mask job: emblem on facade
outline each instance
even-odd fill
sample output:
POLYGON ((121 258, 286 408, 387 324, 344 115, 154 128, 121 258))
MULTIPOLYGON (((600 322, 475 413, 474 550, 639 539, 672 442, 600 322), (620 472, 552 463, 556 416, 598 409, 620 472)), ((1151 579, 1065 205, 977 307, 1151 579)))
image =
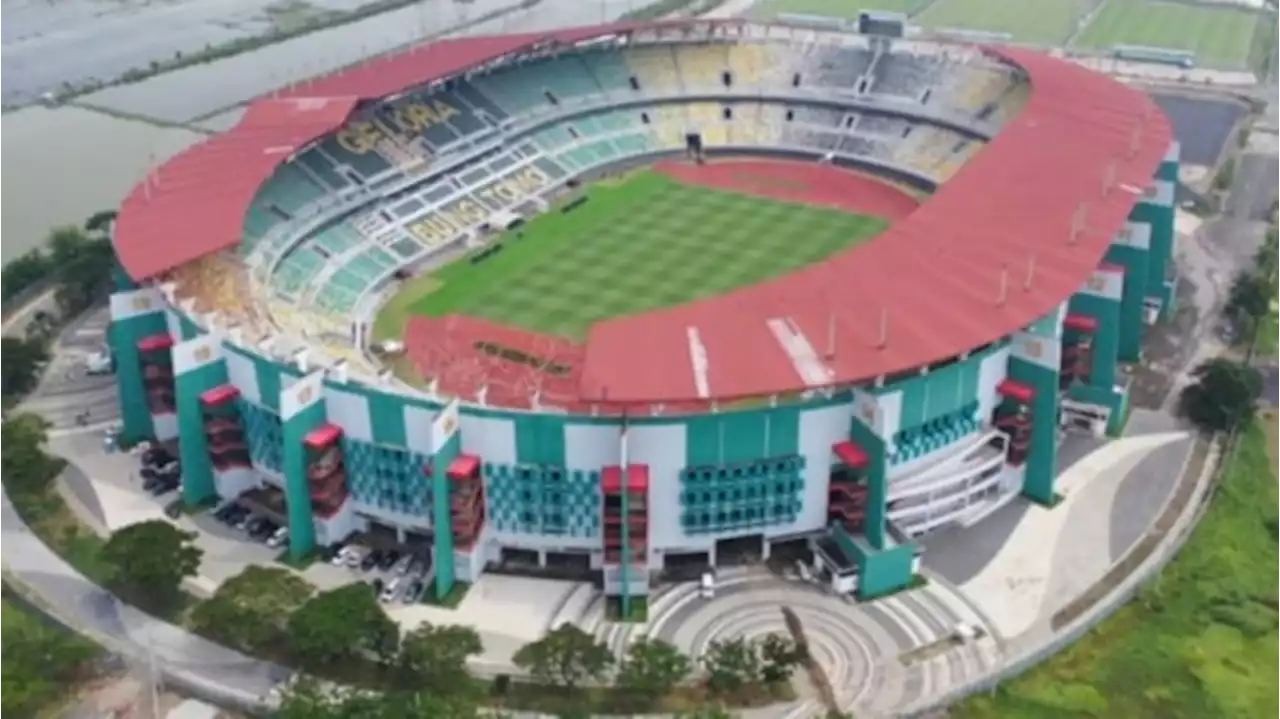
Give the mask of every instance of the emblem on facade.
POLYGON ((205 363, 211 360, 213 354, 212 347, 206 344, 196 348, 193 354, 194 360, 197 363, 205 363))
POLYGON ((145 295, 138 295, 133 298, 132 303, 133 309, 137 311, 145 311, 151 309, 151 298, 145 295))

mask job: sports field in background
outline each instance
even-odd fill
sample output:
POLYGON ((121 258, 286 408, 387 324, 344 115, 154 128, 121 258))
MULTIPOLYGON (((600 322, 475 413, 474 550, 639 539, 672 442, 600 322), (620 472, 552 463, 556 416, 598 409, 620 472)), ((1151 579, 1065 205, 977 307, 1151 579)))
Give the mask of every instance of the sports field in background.
POLYGON ((1227 64, 1242 66, 1248 62, 1256 31, 1264 16, 1254 11, 1229 7, 1215 7, 1148 0, 1108 0, 1099 15, 1086 27, 1076 42, 1077 46, 1107 49, 1116 44, 1150 46, 1193 51, 1199 64, 1227 64))
POLYGON ((934 0, 915 18, 916 22, 929 29, 959 28, 1009 34, 1019 41, 1050 45, 1062 44, 1067 41, 1075 30, 1078 21, 1098 0, 934 0))
POLYGON ((461 314, 580 340, 592 324, 603 319, 673 305, 751 285, 821 259, 879 233, 889 223, 879 218, 689 185, 648 170, 615 184, 596 184, 587 191, 585 203, 569 211, 552 211, 501 237, 503 249, 479 263, 461 260, 412 282, 384 308, 377 335, 390 337, 409 315, 461 314))
POLYGON ((912 14, 927 6, 931 0, 758 0, 751 10, 756 17, 764 19, 772 18, 780 13, 805 14, 854 19, 863 10, 876 10, 912 14))
POLYGON ((1254 58, 1260 26, 1275 23, 1275 15, 1233 6, 1184 3, 1171 0, 759 0, 753 11, 757 17, 768 19, 783 13, 822 15, 852 19, 862 10, 888 10, 912 15, 912 22, 927 29, 953 28, 1009 33, 1014 41, 1059 46, 1071 39, 1071 47, 1106 51, 1116 44, 1160 47, 1195 52, 1199 64, 1243 68, 1254 58), (1077 34, 1077 24, 1096 8, 1097 12, 1077 34))

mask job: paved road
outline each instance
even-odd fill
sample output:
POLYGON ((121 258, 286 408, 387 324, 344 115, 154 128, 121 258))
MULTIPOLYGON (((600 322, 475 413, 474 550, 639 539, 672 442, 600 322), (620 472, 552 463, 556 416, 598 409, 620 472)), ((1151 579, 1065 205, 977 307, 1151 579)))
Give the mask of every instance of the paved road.
POLYGON ((4 567, 21 585, 38 595, 57 617, 103 644, 107 648, 139 662, 146 662, 149 654, 168 672, 188 674, 211 686, 219 685, 239 693, 244 703, 263 695, 291 676, 291 671, 273 664, 256 660, 202 639, 168 623, 160 621, 123 603, 113 595, 91 583, 33 535, 14 509, 5 492, 1 509, 4 567))

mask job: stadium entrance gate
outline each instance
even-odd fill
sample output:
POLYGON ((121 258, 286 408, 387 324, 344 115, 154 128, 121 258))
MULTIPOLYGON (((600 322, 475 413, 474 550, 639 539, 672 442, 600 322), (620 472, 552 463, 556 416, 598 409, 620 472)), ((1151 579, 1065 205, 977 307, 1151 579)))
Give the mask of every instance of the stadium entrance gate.
POLYGON ((1110 418, 1111 410, 1104 406, 1063 399, 1061 404, 1060 425, 1063 429, 1069 431, 1086 432, 1094 436, 1101 437, 1105 435, 1107 426, 1110 418))

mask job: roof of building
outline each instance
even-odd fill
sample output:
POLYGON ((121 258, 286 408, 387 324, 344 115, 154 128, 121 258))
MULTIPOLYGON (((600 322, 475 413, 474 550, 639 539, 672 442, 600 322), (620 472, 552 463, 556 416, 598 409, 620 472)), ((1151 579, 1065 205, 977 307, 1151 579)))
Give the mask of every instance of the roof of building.
MULTIPOLYGON (((943 360, 1013 333, 1053 310, 1087 281, 1155 172, 1173 137, 1167 119, 1147 95, 1082 67, 1029 50, 999 47, 989 51, 1026 71, 1033 89, 1024 108, 920 208, 875 239, 813 266, 761 284, 681 306, 602 322, 593 328, 582 351, 557 348, 555 356, 573 355, 573 378, 578 402, 617 405, 701 401, 781 394, 816 385, 843 385, 943 360)), ((125 268, 136 280, 146 278, 241 242, 243 218, 255 193, 278 164, 309 143, 340 126, 360 99, 381 97, 547 41, 571 43, 640 26, 615 24, 553 32, 452 40, 377 59, 254 103, 235 129, 185 151, 158 169, 125 200, 116 227, 117 251, 125 268)), ((471 384, 485 386, 484 377, 472 377, 471 384)))

